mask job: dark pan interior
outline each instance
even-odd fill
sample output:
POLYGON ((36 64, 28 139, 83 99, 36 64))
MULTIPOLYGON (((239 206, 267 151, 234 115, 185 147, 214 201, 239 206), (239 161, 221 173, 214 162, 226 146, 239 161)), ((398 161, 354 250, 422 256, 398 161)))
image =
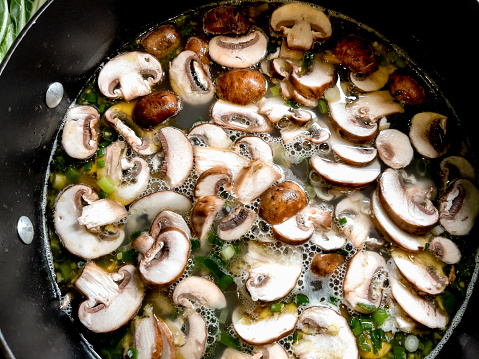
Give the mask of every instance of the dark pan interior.
MULTIPOLYGON (((0 215, 0 347, 5 357, 26 358, 83 358, 94 357, 81 334, 76 330, 69 317, 59 310, 59 299, 52 284, 43 254, 41 198, 44 184, 44 178, 53 140, 64 113, 83 85, 104 58, 135 35, 157 23, 207 1, 163 1, 71 0, 67 1, 55 0, 47 3, 37 15, 35 21, 26 28, 0 67, 0 164, 1 168, 0 183, 1 200, 0 215), (65 87, 65 97, 57 108, 49 109, 45 103, 45 90, 54 81, 60 81, 65 87), (34 239, 32 244, 26 246, 19 238, 16 231, 18 218, 23 215, 28 216, 34 224, 34 239)), ((377 30, 408 53, 441 89, 452 104, 463 124, 469 131, 474 152, 479 154, 479 141, 474 139, 477 122, 477 104, 478 72, 473 66, 477 63, 476 46, 478 36, 479 4, 476 0, 449 2, 406 0, 398 2, 317 0, 318 4, 347 15, 377 30)), ((464 317, 438 358, 479 358, 479 331, 476 326, 479 319, 479 290, 476 288, 464 317)))

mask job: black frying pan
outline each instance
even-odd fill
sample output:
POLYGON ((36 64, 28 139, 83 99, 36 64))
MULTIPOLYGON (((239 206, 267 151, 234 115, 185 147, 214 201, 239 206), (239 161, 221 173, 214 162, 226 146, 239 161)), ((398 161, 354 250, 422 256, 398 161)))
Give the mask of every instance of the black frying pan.
MULTIPOLYGON (((8 358, 85 358, 94 357, 86 341, 67 315, 59 310, 59 299, 43 255, 42 198, 44 179, 53 140, 65 111, 85 82, 106 56, 139 33, 158 23, 206 1, 178 1, 59 0, 48 2, 37 14, 15 43, 0 67, 0 224, 0 352, 8 358), (45 93, 49 85, 57 80, 63 84, 65 92, 62 102, 53 110, 45 105, 45 93), (17 222, 20 216, 28 216, 33 223, 34 237, 30 245, 23 244, 17 233, 17 222)), ((316 0, 318 4, 345 14, 374 28, 405 50, 441 89, 452 104, 463 124, 468 130, 475 154, 479 154, 479 142, 474 137, 478 119, 476 107, 478 82, 476 47, 479 36, 479 3, 475 0, 460 0, 453 2, 406 0, 391 2, 383 0, 355 1, 316 0)), ((475 289, 464 316, 438 358, 479 358, 479 290, 475 289)))

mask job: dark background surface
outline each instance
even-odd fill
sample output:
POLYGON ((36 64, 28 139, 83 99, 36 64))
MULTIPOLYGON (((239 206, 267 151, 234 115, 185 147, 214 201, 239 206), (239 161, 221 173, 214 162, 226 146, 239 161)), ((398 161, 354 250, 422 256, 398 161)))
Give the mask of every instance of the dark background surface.
MULTIPOLYGON (((0 191, 2 196, 0 210, 0 330, 8 346, 2 349, 4 355, 19 358, 90 358, 88 347, 67 316, 58 311, 59 304, 42 253, 41 199, 45 169, 47 165, 53 137, 68 106, 103 58, 149 25, 162 21, 204 1, 150 1, 80 0, 56 1, 47 4, 34 21, 25 29, 0 68, 0 140, 0 191), (32 245, 23 245, 16 232, 17 219, 23 215, 29 216, 35 227, 35 236, 32 245), (65 97, 56 109, 47 109, 44 98, 48 85, 59 80, 65 87, 65 97)), ((408 0, 395 2, 377 1, 326 1, 317 1, 322 6, 344 13, 370 26, 401 47, 420 65, 439 86, 455 108, 461 121, 469 128, 477 129, 477 102, 476 97, 478 85, 476 46, 479 33, 479 3, 474 0, 447 2, 408 0)), ((479 358, 479 307, 479 293, 476 289, 463 320, 438 358, 479 358)), ((478 154, 479 145, 476 140, 472 145, 478 154)))

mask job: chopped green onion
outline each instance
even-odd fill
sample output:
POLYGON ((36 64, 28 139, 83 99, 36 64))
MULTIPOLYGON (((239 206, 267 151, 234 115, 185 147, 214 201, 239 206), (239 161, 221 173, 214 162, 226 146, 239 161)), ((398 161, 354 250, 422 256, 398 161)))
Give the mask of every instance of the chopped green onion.
POLYGON ((292 340, 293 338, 293 343, 296 343, 298 340, 298 330, 295 330, 293 333, 293 335, 292 340))
POLYGON ((210 233, 207 239, 210 244, 215 245, 222 247, 224 244, 223 240, 222 242, 221 240, 216 233, 210 233))
POLYGON ((307 296, 303 295, 297 295, 295 299, 295 302, 298 306, 302 304, 306 304, 309 303, 309 298, 307 296))
POLYGON ((354 335, 357 336, 362 333, 362 331, 360 323, 358 318, 356 317, 352 317, 349 322, 349 325, 354 335))
POLYGON ((83 168, 84 172, 87 172, 91 170, 93 166, 93 163, 94 162, 90 161, 86 163, 85 164, 83 168))
POLYGON ((129 347, 128 351, 127 352, 127 358, 132 359, 138 359, 138 357, 139 353, 137 349, 133 347, 129 347))
POLYGON ((223 291, 225 291, 234 281, 232 276, 225 274, 219 279, 218 284, 219 288, 223 291))
POLYGON ((227 244, 229 245, 224 246, 221 251, 220 254, 223 259, 227 261, 231 259, 236 253, 234 248, 231 244, 227 244))
POLYGON ((141 230, 136 230, 132 232, 129 237, 130 241, 131 242, 135 240, 142 232, 141 230))
POLYGON ((89 92, 85 94, 85 100, 88 102, 92 103, 96 103, 97 101, 97 96, 96 94, 92 92, 89 92))
POLYGON ((381 329, 374 329, 376 330, 371 330, 371 341, 373 346, 373 350, 375 354, 376 353, 382 348, 382 341, 386 339, 384 331, 381 329))
POLYGON ((218 320, 220 324, 224 324, 226 323, 229 312, 229 310, 227 307, 222 309, 219 315, 218 320))
POLYGON ((97 157, 99 158, 103 157, 106 153, 106 149, 104 148, 99 148, 96 153, 97 157))
POLYGON ((98 144, 99 148, 104 148, 108 147, 111 143, 111 141, 105 141, 103 143, 102 141, 99 145, 98 144))
POLYGON ((339 225, 343 225, 347 223, 347 217, 341 217, 338 222, 339 225))
POLYGON ((313 62, 313 53, 310 51, 305 51, 304 55, 303 56, 301 70, 302 73, 305 74, 308 72, 313 62))
POLYGON ((117 260, 124 262, 130 261, 134 261, 135 259, 135 257, 134 250, 129 250, 125 251, 117 253, 117 260))
POLYGON ((362 333, 357 338, 358 347, 364 352, 371 352, 371 348, 369 344, 368 344, 366 340, 366 336, 362 333))
POLYGON ((348 251, 344 249, 340 249, 337 251, 340 255, 341 254, 345 256, 348 256, 350 254, 349 251, 348 251))
POLYGON ((106 193, 109 194, 113 193, 116 189, 116 187, 113 181, 110 177, 106 176, 104 176, 97 181, 97 184, 100 188, 102 190, 106 193))
POLYGON ((324 114, 328 113, 328 105, 326 101, 322 99, 319 99, 318 104, 319 111, 324 114))
POLYGON ((420 341, 419 340, 416 335, 408 335, 405 339, 404 345, 406 350, 410 352, 414 352, 418 349, 420 341))
POLYGON ((233 245, 233 247, 235 251, 236 254, 241 254, 242 252, 242 250, 240 246, 238 245, 233 245))
POLYGON ((296 109, 300 108, 300 104, 292 100, 288 99, 285 101, 288 106, 294 109, 296 109))
POLYGON ((65 174, 67 179, 71 182, 76 182, 80 176, 80 175, 79 171, 75 168, 71 166, 69 166, 66 171, 65 174))
POLYGON ((379 308, 379 309, 372 313, 372 318, 376 324, 377 326, 381 326, 390 315, 387 312, 384 308, 379 308))
POLYGON ((273 312, 281 312, 281 311, 283 307, 283 303, 277 302, 275 303, 270 304, 270 305, 269 309, 273 312))
POLYGON ((240 344, 238 339, 223 331, 221 331, 219 335, 218 341, 228 347, 238 350, 240 350, 240 344))
POLYGON ((100 104, 98 108, 98 112, 101 114, 103 114, 105 112, 106 108, 106 104, 102 103, 104 104, 100 104))
POLYGON ((105 199, 109 197, 109 194, 104 191, 101 188, 99 192, 99 196, 101 199, 105 199))
POLYGON ((193 238, 195 237, 191 238, 190 239, 191 245, 191 249, 194 250, 199 249, 200 247, 200 243, 198 238, 193 238))
POLYGON ((106 162, 104 160, 101 160, 97 161, 97 164, 98 168, 104 168, 106 166, 106 162))
POLYGON ((405 359, 407 358, 406 353, 406 351, 404 347, 400 346, 393 346, 393 351, 394 359, 405 359))
POLYGON ((62 190, 67 184, 67 178, 65 175, 58 173, 52 173, 50 177, 50 181, 52 185, 52 187, 56 190, 62 190))
POLYGON ((372 318, 369 316, 361 316, 359 319, 361 326, 362 330, 369 330, 374 329, 374 324, 372 318))
POLYGON ((361 303, 357 303, 357 306, 360 308, 364 309, 368 311, 375 311, 377 309, 376 306, 375 306, 371 304, 361 303))
POLYGON ((279 90, 278 86, 272 86, 274 87, 270 87, 270 91, 273 97, 279 96, 280 94, 280 88, 279 90))
POLYGON ((329 302, 334 305, 338 305, 339 301, 339 299, 333 296, 330 296, 329 298, 329 302))

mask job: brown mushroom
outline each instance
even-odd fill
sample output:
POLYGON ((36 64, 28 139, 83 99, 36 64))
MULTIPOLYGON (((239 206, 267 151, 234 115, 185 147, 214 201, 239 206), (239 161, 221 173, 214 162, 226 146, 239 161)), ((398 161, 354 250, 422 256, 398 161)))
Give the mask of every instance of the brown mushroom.
POLYGON ((223 6, 216 7, 206 12, 203 18, 203 28, 206 33, 215 34, 224 34, 237 35, 245 33, 250 28, 250 23, 246 15, 243 11, 234 6, 222 5, 223 6))
POLYGON ((216 80, 216 93, 219 98, 238 105, 247 105, 256 102, 266 94, 267 88, 266 80, 263 75, 259 71, 251 69, 234 69, 221 73, 216 80))
POLYGON ((418 105, 424 102, 426 97, 424 88, 420 85, 416 79, 411 76, 395 72, 390 76, 389 83, 389 90, 392 95, 399 101, 403 102, 409 105, 418 105))
POLYGON ((223 206, 224 200, 216 196, 205 196, 197 200, 194 205, 190 217, 190 224, 192 229, 193 235, 197 237, 201 242, 206 238, 208 231, 212 224, 216 216, 223 206))
POLYGON ((366 40, 358 35, 351 34, 344 37, 340 40, 332 51, 333 55, 339 60, 341 64, 353 72, 365 75, 370 74, 377 70, 378 66, 372 47, 366 40))
POLYGON ((180 33, 173 25, 167 24, 159 27, 155 30, 150 33, 144 38, 142 39, 141 43, 146 50, 148 52, 159 58, 163 57, 169 54, 174 50, 180 45, 181 37, 180 33))
POLYGON ((320 253, 314 257, 310 267, 311 271, 315 274, 321 277, 326 277, 332 274, 337 268, 345 263, 345 259, 344 255, 337 253, 320 253))
POLYGON ((141 98, 136 102, 133 110, 132 117, 133 122, 142 128, 146 129, 150 129, 162 123, 168 119, 177 115, 182 108, 182 103, 180 98, 173 93, 166 91, 162 91, 158 92, 155 92, 141 98))

